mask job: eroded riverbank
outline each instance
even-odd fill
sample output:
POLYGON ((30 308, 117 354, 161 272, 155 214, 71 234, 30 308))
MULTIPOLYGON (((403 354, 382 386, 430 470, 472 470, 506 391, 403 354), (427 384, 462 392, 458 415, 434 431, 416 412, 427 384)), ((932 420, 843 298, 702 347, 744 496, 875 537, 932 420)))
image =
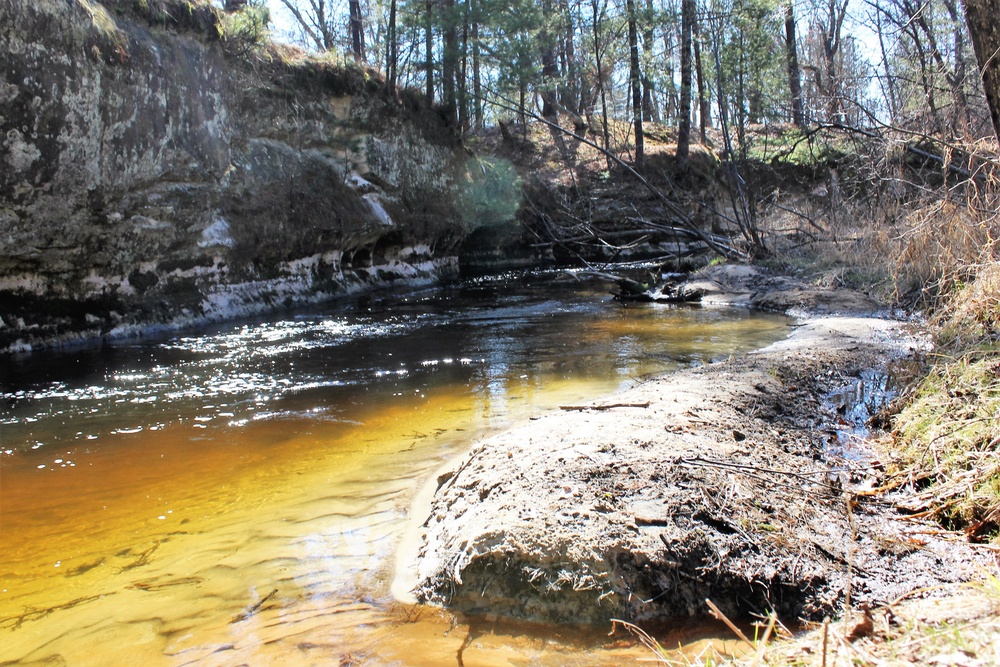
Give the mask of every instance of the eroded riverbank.
POLYGON ((888 506, 860 492, 857 483, 878 479, 878 461, 840 462, 826 456, 827 447, 836 436, 838 414, 822 399, 867 372, 912 354, 923 344, 906 323, 874 317, 870 300, 841 291, 812 289, 787 279, 771 279, 745 268, 717 270, 701 277, 716 301, 733 300, 827 314, 810 316, 787 339, 753 354, 665 376, 587 405, 552 413, 484 441, 433 482, 436 487, 426 520, 415 528, 418 551, 413 568, 402 567, 398 590, 411 590, 416 598, 471 612, 488 612, 549 621, 603 623, 612 618, 643 619, 706 613, 705 597, 732 614, 776 612, 785 619, 818 617, 840 607, 849 595, 854 603, 881 604, 918 588, 970 579, 978 558, 966 546, 940 538, 920 524, 900 522, 888 506))

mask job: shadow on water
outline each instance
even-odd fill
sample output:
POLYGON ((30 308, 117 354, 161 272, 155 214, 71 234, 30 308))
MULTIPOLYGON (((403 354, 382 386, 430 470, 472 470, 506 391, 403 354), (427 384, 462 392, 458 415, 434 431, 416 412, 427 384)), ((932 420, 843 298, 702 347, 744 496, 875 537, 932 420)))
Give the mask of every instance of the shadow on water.
POLYGON ((545 278, 482 279, 439 288, 362 296, 292 313, 153 339, 5 359, 0 387, 0 537, 0 662, 88 665, 129 664, 454 664, 464 643, 465 664, 609 665, 643 656, 642 649, 617 637, 456 617, 444 610, 406 607, 390 599, 394 552, 418 487, 477 437, 538 413, 619 389, 643 377, 753 349, 787 335, 787 319, 740 310, 615 304, 600 287, 545 278))

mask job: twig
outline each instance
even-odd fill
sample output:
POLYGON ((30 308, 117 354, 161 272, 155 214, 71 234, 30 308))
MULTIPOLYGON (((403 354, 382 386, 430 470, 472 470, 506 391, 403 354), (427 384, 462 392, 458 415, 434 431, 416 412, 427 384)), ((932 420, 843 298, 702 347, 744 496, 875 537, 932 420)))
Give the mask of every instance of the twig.
POLYGON ((755 647, 754 643, 746 637, 746 635, 733 623, 725 615, 710 599, 706 598, 706 603, 710 609, 710 615, 714 618, 721 621, 743 641, 750 645, 751 647, 755 647))
POLYGON ((613 634, 619 624, 626 628, 630 632, 637 637, 641 643, 655 655, 654 661, 665 664, 670 664, 664 655, 663 650, 659 643, 643 629, 627 621, 619 619, 611 619, 612 623, 612 629, 610 634, 613 634))
POLYGON ((680 457, 674 463, 679 463, 693 465, 704 464, 708 466, 726 468, 749 471, 769 473, 790 476, 808 480, 817 475, 826 475, 829 471, 823 470, 807 473, 801 473, 760 467, 747 464, 739 464, 705 458, 699 455, 692 458, 686 457, 680 457))
POLYGON ((822 644, 822 667, 827 667, 828 638, 830 620, 829 618, 825 618, 823 623, 822 644))
POLYGON ((259 611, 267 601, 268 601, 278 593, 278 589, 276 588, 254 604, 250 606, 242 612, 236 615, 229 623, 234 623, 246 620, 259 611))
POLYGON ((588 406, 584 405, 567 405, 559 406, 561 410, 568 411, 577 411, 594 410, 601 411, 619 408, 648 408, 651 404, 649 401, 644 403, 620 403, 610 404, 592 405, 588 406))

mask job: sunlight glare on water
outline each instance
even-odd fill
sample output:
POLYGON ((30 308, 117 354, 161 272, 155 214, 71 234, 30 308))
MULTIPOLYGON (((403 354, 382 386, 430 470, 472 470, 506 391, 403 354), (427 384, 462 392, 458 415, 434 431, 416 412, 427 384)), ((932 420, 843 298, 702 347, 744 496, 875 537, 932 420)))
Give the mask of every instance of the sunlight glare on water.
MULTIPOLYGON (((787 319, 733 310, 646 305, 622 307, 595 288, 548 280, 484 280, 401 294, 358 297, 304 312, 149 341, 130 341, 67 352, 47 352, 0 361, 0 429, 0 663, 90 665, 169 665, 454 664, 461 649, 465 665, 598 665, 643 657, 642 649, 605 633, 504 624, 394 603, 389 593, 396 549, 417 489, 445 463, 468 448, 475 437, 567 403, 578 403, 633 383, 641 377, 759 347, 787 334, 787 319)), ((703 630, 693 629, 670 641, 692 641, 703 630)))

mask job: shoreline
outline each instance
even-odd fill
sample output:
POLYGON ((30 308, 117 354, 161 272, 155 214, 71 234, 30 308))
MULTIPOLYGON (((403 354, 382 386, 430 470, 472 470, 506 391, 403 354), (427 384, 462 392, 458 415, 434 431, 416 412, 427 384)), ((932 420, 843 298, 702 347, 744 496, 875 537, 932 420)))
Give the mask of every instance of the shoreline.
POLYGON ((832 467, 826 453, 839 415, 824 399, 867 372, 915 354, 923 344, 906 323, 875 317, 878 305, 850 291, 812 288, 746 266, 708 268, 694 278, 713 304, 767 305, 808 312, 786 339, 744 356, 660 377, 596 401, 587 409, 554 412, 481 440, 428 481, 414 501, 414 520, 399 546, 393 592, 398 598, 443 605, 458 611, 551 622, 600 623, 612 618, 635 620, 707 613, 704 598, 710 598, 727 614, 778 612, 784 618, 817 618, 842 607, 846 599, 877 606, 917 588, 966 580, 978 560, 967 546, 924 535, 916 548, 910 525, 895 520, 889 504, 859 492, 877 483, 877 462, 832 467))

